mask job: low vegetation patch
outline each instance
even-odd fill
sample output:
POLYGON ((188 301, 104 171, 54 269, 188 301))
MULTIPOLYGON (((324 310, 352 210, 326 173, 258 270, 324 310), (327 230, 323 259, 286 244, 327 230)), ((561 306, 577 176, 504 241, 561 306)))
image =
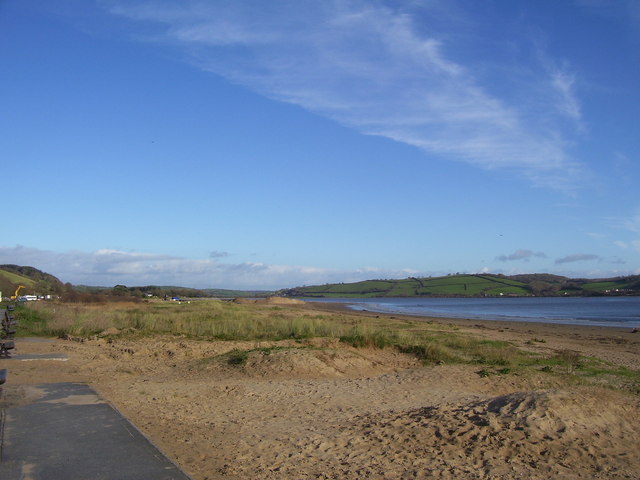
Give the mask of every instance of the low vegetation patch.
POLYGON ((246 350, 235 349, 230 352, 224 355, 228 364, 235 366, 244 366, 246 363, 250 352, 246 350))
POLYGON ((459 355, 444 345, 443 345, 435 341, 416 345, 398 345, 397 347, 400 352, 414 355, 425 364, 437 364, 457 362, 461 360, 459 355))
POLYGON ((277 346, 261 347, 246 349, 237 348, 225 353, 219 355, 203 358, 194 363, 197 365, 206 365, 220 363, 236 367, 244 367, 252 353, 264 356, 269 356, 276 352, 288 350, 307 350, 313 348, 313 347, 306 345, 301 345, 299 346, 277 346))

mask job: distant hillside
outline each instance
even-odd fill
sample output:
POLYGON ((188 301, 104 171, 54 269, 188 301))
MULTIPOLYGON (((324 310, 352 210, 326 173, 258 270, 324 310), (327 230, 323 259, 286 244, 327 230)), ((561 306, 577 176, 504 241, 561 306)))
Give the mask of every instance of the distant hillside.
POLYGON ((294 297, 343 297, 347 298, 380 297, 470 297, 503 296, 562 296, 566 295, 581 296, 606 295, 640 295, 640 276, 635 276, 596 280, 590 279, 575 279, 549 274, 532 274, 511 276, 473 274, 475 275, 452 275, 441 277, 418 278, 412 277, 400 280, 371 280, 352 283, 329 284, 317 286, 299 287, 278 291, 279 295, 294 297))
POLYGON ((64 285, 59 279, 52 275, 41 271, 33 267, 6 264, 0 266, 0 287, 3 297, 9 297, 13 295, 18 286, 23 285, 25 288, 20 291, 21 296, 27 294, 34 295, 61 294, 64 290, 64 285))
POLYGON ((3 298, 8 298, 14 294, 19 285, 26 287, 20 290, 19 295, 46 295, 51 294, 62 295, 64 299, 78 301, 104 300, 105 296, 110 297, 136 297, 141 298, 150 295, 160 298, 169 297, 210 298, 265 297, 274 293, 269 291, 249 291, 218 289, 198 289, 175 286, 141 286, 127 287, 123 285, 117 285, 113 287, 101 287, 81 285, 65 285, 56 277, 30 266, 22 266, 7 264, 0 266, 0 288, 3 298))
POLYGON ((142 297, 150 295, 158 298, 171 297, 198 298, 226 298, 249 297, 265 297, 274 293, 270 291, 251 291, 220 289, 199 289, 175 286, 136 286, 128 287, 121 285, 113 287, 99 287, 82 285, 74 286, 74 290, 80 293, 99 294, 106 294, 127 295, 137 297, 142 297))
POLYGON ((203 289, 202 291, 206 293, 211 297, 222 298, 236 298, 240 297, 247 298, 258 298, 271 296, 275 293, 273 291, 257 290, 238 290, 216 289, 203 289))
POLYGON ((50 294, 63 295, 68 300, 75 295, 78 301, 86 301, 90 295, 117 299, 136 298, 140 299, 150 295, 159 298, 169 297, 210 298, 263 297, 274 295, 293 297, 344 297, 348 298, 379 297, 474 297, 518 296, 555 296, 640 295, 640 275, 602 279, 575 279, 549 274, 525 274, 509 276, 486 274, 467 274, 420 278, 413 277, 397 280, 370 280, 353 283, 343 283, 285 289, 277 292, 218 289, 198 289, 175 286, 139 286, 129 287, 122 285, 111 287, 73 286, 63 283, 56 277, 30 266, 0 265, 0 290, 4 297, 11 297, 19 285, 25 286, 19 294, 44 295, 50 294))

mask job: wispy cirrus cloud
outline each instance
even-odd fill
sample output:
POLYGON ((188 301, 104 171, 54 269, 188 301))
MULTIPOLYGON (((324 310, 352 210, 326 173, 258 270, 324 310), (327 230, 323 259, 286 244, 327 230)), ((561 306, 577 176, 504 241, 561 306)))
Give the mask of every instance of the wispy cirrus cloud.
POLYGON ((633 240, 628 242, 622 241, 615 241, 614 244, 619 247, 624 249, 628 249, 630 248, 636 250, 640 253, 640 240, 633 240))
POLYGON ((633 215, 623 220, 622 223, 623 227, 632 232, 636 233, 640 233, 640 208, 634 215, 633 215))
POLYGON ((557 105, 560 112, 570 118, 578 121, 582 118, 580 106, 574 91, 575 77, 563 70, 556 70, 552 75, 552 84, 556 90, 560 98, 560 100, 557 105))
MULTIPOLYGON (((536 90, 535 111, 526 111, 524 106, 489 93, 495 85, 483 85, 471 68, 449 54, 453 46, 435 32, 418 24, 409 4, 370 2, 364 0, 244 2, 187 0, 181 2, 161 1, 112 1, 110 12, 138 22, 150 22, 162 29, 153 40, 182 49, 197 66, 272 98, 297 105, 353 128, 365 134, 378 135, 417 147, 431 154, 466 162, 485 169, 507 168, 519 171, 536 184, 557 188, 568 188, 582 170, 567 152, 568 142, 549 121, 556 117, 568 117, 578 122, 581 117, 579 102, 575 93, 575 78, 568 68, 555 68, 550 72, 543 65, 531 83, 548 84, 547 90, 536 90)), ((422 9, 422 22, 430 13, 427 7, 422 9)))
POLYGON ((495 258, 501 262, 514 261, 528 261, 532 258, 547 258, 546 254, 542 252, 536 252, 529 250, 524 249, 520 249, 508 255, 501 255, 495 258))
POLYGON ((171 285, 202 288, 275 289, 305 285, 357 281, 372 278, 402 278, 417 274, 417 271, 408 269, 388 270, 367 267, 350 271, 307 266, 277 265, 247 262, 237 263, 222 263, 214 259, 191 259, 165 255, 140 252, 127 252, 111 249, 102 249, 91 252, 80 251, 58 252, 22 246, 0 247, 0 264, 29 265, 55 275, 64 282, 100 286, 112 286, 120 283, 129 286, 158 285, 171 285))
POLYGON ((637 238, 633 238, 624 240, 617 240, 613 242, 616 246, 625 249, 634 249, 640 252, 640 238, 638 238, 638 234, 640 234, 640 209, 636 209, 635 213, 632 214, 627 217, 610 219, 613 225, 620 229, 628 231, 629 236, 637 238))

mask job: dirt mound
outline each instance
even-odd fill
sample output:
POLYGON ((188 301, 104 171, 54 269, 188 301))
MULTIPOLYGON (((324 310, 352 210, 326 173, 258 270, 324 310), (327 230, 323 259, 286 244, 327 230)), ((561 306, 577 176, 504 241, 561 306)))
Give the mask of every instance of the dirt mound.
POLYGON ((379 363, 352 352, 344 350, 333 350, 323 351, 308 349, 287 349, 275 351, 256 351, 250 353, 243 370, 246 374, 253 376, 278 378, 279 377, 293 378, 308 377, 317 378, 355 376, 371 374, 380 374, 390 370, 379 363))
POLYGON ((305 303, 304 301, 296 299, 281 297, 268 297, 264 302, 271 305, 301 305, 305 303))
POLYGON ((236 298, 232 301, 237 304, 256 304, 279 305, 301 305, 305 303, 305 302, 301 300, 283 297, 269 297, 261 299, 240 298, 236 298))
POLYGON ((255 304, 256 302, 256 300, 255 299, 245 298, 240 297, 238 298, 234 298, 232 301, 233 303, 238 304, 255 304))
POLYGON ((290 344, 294 342, 279 342, 270 346, 257 344, 253 347, 238 344, 239 348, 218 353, 212 356, 191 360, 190 369, 194 373, 201 371, 206 377, 216 373, 222 377, 230 378, 243 377, 267 379, 319 379, 369 377, 418 366, 418 361, 409 356, 400 354, 394 351, 371 350, 363 349, 357 350, 345 347, 339 348, 320 348, 310 345, 290 344))
MULTIPOLYGON (((350 447, 350 455, 368 456, 367 462, 361 460, 370 475, 377 475, 376 459, 377 455, 394 455, 393 463, 399 472, 411 471, 419 477, 441 478, 442 472, 448 472, 452 478, 523 478, 536 479, 559 478, 634 478, 640 470, 640 457, 629 454, 629 444, 640 444, 640 424, 628 419, 637 419, 640 411, 632 399, 605 392, 607 399, 592 393, 535 391, 509 394, 479 401, 430 407, 372 418, 361 418, 340 444, 363 444, 361 453, 350 447), (602 408, 602 401, 607 401, 607 408, 602 408)), ((391 472, 386 472, 391 478, 395 478, 391 472)))
POLYGON ((260 378, 351 378, 361 376, 374 376, 402 369, 419 367, 419 363, 414 357, 402 354, 393 349, 356 349, 334 339, 317 338, 302 342, 291 339, 275 341, 202 341, 158 336, 147 339, 118 339, 107 341, 99 338, 85 342, 88 347, 95 347, 94 359, 110 363, 103 368, 118 369, 139 373, 168 368, 172 375, 188 374, 190 378, 200 377, 208 378, 213 374, 231 378, 241 377, 260 378))

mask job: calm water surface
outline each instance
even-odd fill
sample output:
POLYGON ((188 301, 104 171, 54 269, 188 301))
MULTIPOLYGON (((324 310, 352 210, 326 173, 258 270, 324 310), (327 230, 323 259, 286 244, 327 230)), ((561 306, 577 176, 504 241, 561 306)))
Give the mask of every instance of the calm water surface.
POLYGON ((487 320, 519 321, 619 327, 640 327, 640 297, 571 297, 567 298, 543 297, 507 298, 369 298, 365 299, 339 298, 324 299, 310 298, 305 299, 311 301, 343 303, 355 310, 364 310, 376 312, 454 318, 465 318, 487 320))

